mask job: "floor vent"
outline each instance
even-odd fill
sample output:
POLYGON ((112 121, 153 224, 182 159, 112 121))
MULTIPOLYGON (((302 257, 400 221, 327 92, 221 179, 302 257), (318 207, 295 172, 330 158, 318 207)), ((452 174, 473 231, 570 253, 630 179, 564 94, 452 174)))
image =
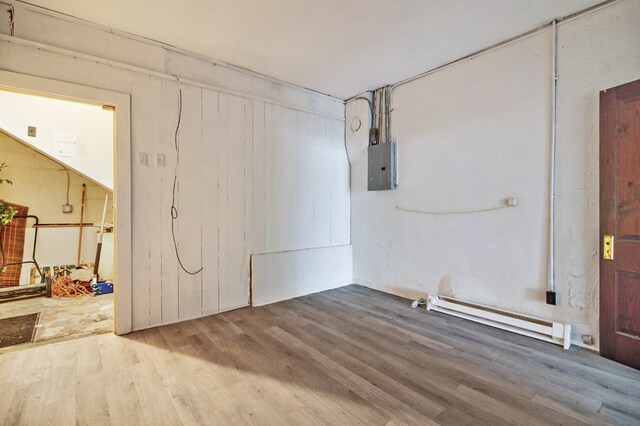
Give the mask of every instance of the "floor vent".
POLYGON ((563 346, 565 350, 570 348, 571 325, 548 321, 537 318, 498 309, 435 294, 429 294, 426 305, 427 310, 439 312, 487 325, 563 346))

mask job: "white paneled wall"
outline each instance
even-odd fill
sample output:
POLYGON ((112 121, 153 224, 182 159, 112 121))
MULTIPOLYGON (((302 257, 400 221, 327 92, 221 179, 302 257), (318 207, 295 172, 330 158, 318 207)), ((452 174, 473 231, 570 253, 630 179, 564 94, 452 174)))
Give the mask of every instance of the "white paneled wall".
POLYGON ((334 246, 349 244, 350 228, 349 168, 344 145, 344 107, 341 101, 227 69, 162 47, 124 38, 83 24, 25 9, 19 11, 15 39, 6 36, 6 28, 0 28, 0 69, 131 94, 132 159, 138 151, 149 153, 149 167, 132 166, 132 305, 133 330, 246 306, 249 302, 249 262, 251 254, 334 246), (179 134, 180 148, 176 202, 179 213, 175 226, 177 242, 184 266, 191 271, 204 267, 202 274, 188 275, 177 265, 172 238, 170 212, 175 161, 174 133, 178 115, 178 84, 156 73, 178 74, 203 84, 182 84, 183 108, 179 134), (165 154, 166 167, 153 167, 154 153, 165 154), (98 60, 72 54, 57 47, 95 54, 98 60), (149 72, 130 69, 111 60, 149 68, 149 72), (56 43, 56 47, 30 45, 22 40, 56 43), (100 54, 91 53, 94 43, 100 54), (225 88, 216 91, 211 85, 225 88))
MULTIPOLYGON (((203 266, 202 275, 188 275, 174 263, 169 216, 171 189, 164 182, 171 183, 175 157, 170 155, 162 176, 163 186, 150 189, 149 198, 166 199, 163 204, 165 211, 154 221, 140 224, 141 232, 150 231, 139 240, 149 254, 149 267, 137 268, 140 282, 157 274, 157 267, 151 265, 158 256, 169 256, 168 262, 161 262, 162 297, 153 294, 154 282, 135 287, 140 294, 134 294, 134 312, 150 311, 150 317, 169 321, 246 306, 249 300, 249 255, 256 254, 349 244, 349 212, 348 167, 339 120, 267 103, 200 88, 183 86, 183 120, 179 131, 180 157, 177 203, 179 214, 176 224, 179 250, 185 267, 192 272, 203 266), (155 248, 158 244, 165 248, 160 253, 155 248)), ((164 131, 162 137, 171 147, 166 151, 172 154, 172 133, 164 131)), ((156 173, 155 169, 143 169, 142 174, 156 173)), ((163 81, 162 87, 176 85, 163 81)), ((153 212, 155 203, 149 202, 149 208, 153 212)))
POLYGON ((254 223, 255 240, 254 252, 258 253, 349 244, 350 203, 348 193, 348 162, 344 148, 343 122, 329 118, 267 104, 256 105, 254 124, 258 130, 256 138, 264 142, 256 144, 253 167, 254 182, 258 188, 259 182, 264 182, 264 192, 257 191, 254 195, 255 211, 264 211, 263 217, 257 217, 254 223))

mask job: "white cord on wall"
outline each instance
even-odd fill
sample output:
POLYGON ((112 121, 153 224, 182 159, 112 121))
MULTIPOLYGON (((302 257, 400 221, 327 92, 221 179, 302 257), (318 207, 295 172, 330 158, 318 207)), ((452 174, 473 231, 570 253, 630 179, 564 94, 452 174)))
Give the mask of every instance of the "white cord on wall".
POLYGON ((433 215, 457 215, 486 212, 494 211, 515 206, 507 204, 508 205, 497 206, 480 209, 462 210, 438 211, 415 209, 405 207, 396 205, 396 209, 402 211, 414 213, 433 215))

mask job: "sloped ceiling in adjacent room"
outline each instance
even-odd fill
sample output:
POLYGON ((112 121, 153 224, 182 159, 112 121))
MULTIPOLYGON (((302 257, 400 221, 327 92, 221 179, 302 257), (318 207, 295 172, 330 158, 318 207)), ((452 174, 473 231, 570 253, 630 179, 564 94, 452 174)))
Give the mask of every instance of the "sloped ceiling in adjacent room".
POLYGON ((599 3, 601 0, 319 0, 135 0, 90 0, 78 1, 56 0, 29 0, 34 4, 123 31, 159 41, 343 99, 364 91, 395 82, 436 67, 547 23, 554 18, 568 15, 599 3))

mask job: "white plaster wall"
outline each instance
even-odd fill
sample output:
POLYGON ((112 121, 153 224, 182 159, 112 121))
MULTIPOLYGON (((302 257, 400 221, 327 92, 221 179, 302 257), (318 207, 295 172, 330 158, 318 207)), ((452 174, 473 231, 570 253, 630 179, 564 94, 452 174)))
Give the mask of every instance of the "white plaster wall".
POLYGON ((113 190, 114 155, 114 112, 109 110, 103 110, 102 106, 0 90, 0 127, 32 146, 94 180, 109 190, 113 190), (55 140, 57 133, 73 134, 77 139, 77 153, 72 156, 59 156, 55 140), (28 136, 28 126, 36 126, 36 137, 28 136))
POLYGON ((244 73, 152 43, 144 43, 45 13, 35 12, 17 7, 16 39, 6 36, 6 27, 0 26, 0 69, 131 94, 132 159, 139 152, 166 154, 166 167, 132 167, 132 318, 134 330, 196 317, 248 305, 249 257, 252 253, 302 249, 349 244, 349 212, 348 165, 345 153, 343 126, 344 107, 341 101, 244 73), (203 274, 192 276, 181 271, 176 261, 171 235, 170 212, 175 155, 173 139, 178 112, 178 88, 176 83, 157 74, 173 74, 195 83, 183 83, 183 110, 180 139, 179 189, 176 200, 180 215, 176 224, 177 241, 186 266, 191 269, 204 266, 203 274), (43 46, 29 46, 23 39, 47 44, 43 46))
MULTIPOLYGON (((547 252, 551 47, 549 30, 453 66, 398 88, 394 95, 394 133, 399 145, 399 186, 396 191, 366 192, 366 126, 356 133, 347 130, 347 140, 352 163, 352 236, 355 282, 403 296, 416 297, 437 291, 477 302, 574 324, 574 342, 583 334, 598 336, 598 188, 598 95, 601 90, 640 78, 640 2, 627 0, 560 25, 557 194, 557 286, 559 306, 546 306, 544 296, 547 284, 547 252), (427 210, 467 210, 497 206, 508 196, 519 197, 518 207, 465 215, 425 215, 396 210, 396 206, 427 210)), ((366 120, 369 114, 364 101, 347 106, 346 123, 356 114, 366 120)))

